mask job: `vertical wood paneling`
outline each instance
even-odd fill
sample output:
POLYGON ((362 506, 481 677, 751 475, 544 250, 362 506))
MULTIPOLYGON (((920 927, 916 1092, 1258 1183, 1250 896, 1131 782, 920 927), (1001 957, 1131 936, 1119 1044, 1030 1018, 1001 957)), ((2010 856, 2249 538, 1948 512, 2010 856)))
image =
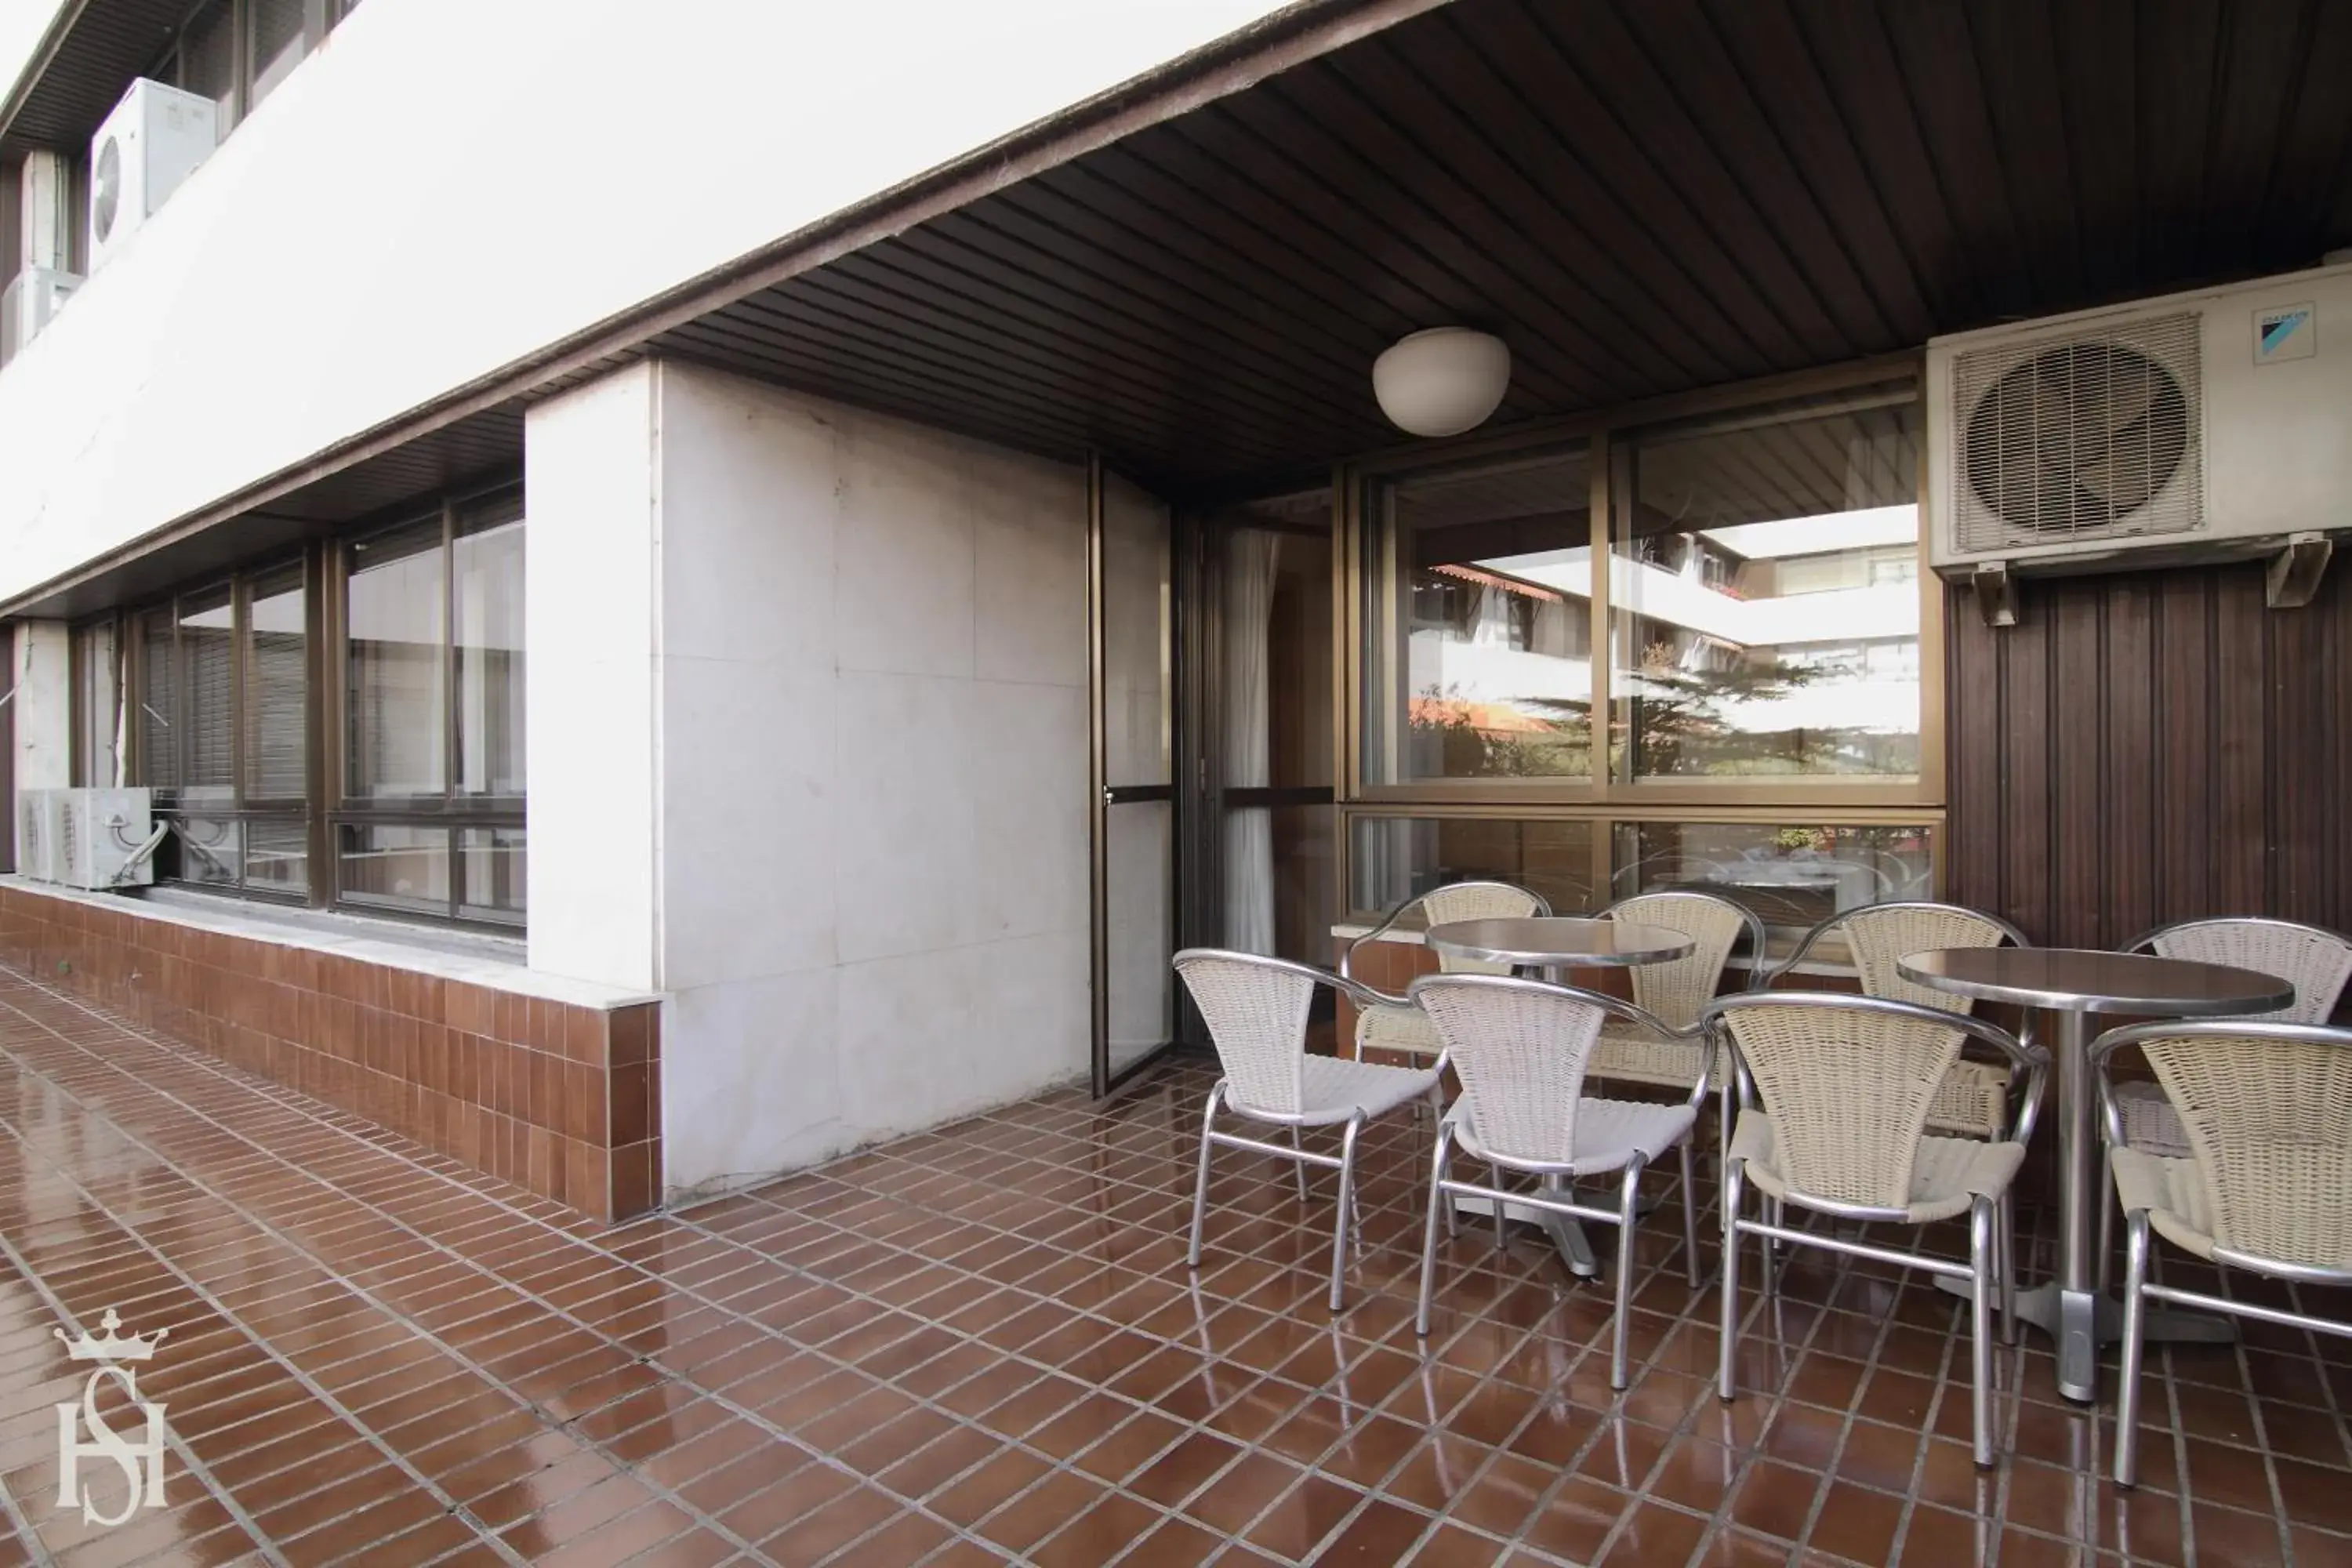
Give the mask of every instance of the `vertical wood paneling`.
POLYGON ((2206 914, 2267 914, 2352 930, 2352 833, 2340 808, 2342 781, 2351 776, 2352 577, 2339 563, 2312 605, 2294 611, 2266 609, 2260 564, 2027 583, 2017 628, 1983 628, 1965 592, 1952 596, 1947 885, 1952 898, 2007 915, 2042 942, 2115 947, 2158 923, 2206 914))

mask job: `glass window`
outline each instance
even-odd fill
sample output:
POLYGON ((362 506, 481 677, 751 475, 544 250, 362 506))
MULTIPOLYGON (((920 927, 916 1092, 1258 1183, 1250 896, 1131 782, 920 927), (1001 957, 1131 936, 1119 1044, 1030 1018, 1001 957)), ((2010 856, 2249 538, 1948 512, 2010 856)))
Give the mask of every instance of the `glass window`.
POLYGON ((308 823, 299 819, 256 818, 247 821, 243 859, 244 882, 248 889, 297 898, 307 893, 310 887, 308 869, 310 853, 308 823))
POLYGON ((1371 484, 1365 496, 1369 549, 1364 619, 1364 777, 1371 784, 1511 777, 1589 778, 1591 771, 1591 474, 1587 451, 1576 450, 1371 484))
POLYGON ((527 864, 525 830, 518 826, 463 830, 459 835, 463 880, 462 895, 458 913, 462 919, 519 924, 526 907, 527 864))
POLYGON ((1612 692, 1617 701, 1614 765, 1620 778, 1917 776, 1922 697, 1917 665, 1922 599, 1917 581, 1920 408, 1907 387, 1823 412, 1801 412, 1638 435, 1625 447, 1611 591, 1616 619, 1612 692))
POLYGON ((149 612, 138 618, 139 780, 155 791, 160 805, 173 795, 180 782, 179 735, 174 718, 181 706, 177 676, 176 640, 172 611, 168 607, 149 612))
POLYGON ((353 798, 440 797, 446 793, 446 721, 443 666, 446 587, 441 521, 433 522, 355 542, 351 548, 347 601, 348 652, 346 665, 348 726, 345 795, 353 798))
POLYGON ((1467 816, 1358 816, 1353 819, 1349 849, 1349 904, 1358 913, 1385 911, 1412 898, 1454 881, 1499 879, 1541 893, 1556 912, 1572 913, 1594 908, 1601 900, 1601 861, 1596 850, 1601 825, 1588 820, 1524 820, 1467 816))
POLYGON ((236 647, 233 589, 225 584, 181 599, 178 610, 178 657, 182 679, 181 731, 182 751, 181 798, 184 804, 218 806, 234 802, 236 783, 236 647))
POLYGON ((444 917, 451 910, 451 830, 436 826, 345 824, 340 831, 340 889, 344 902, 444 917))
POLYGON ((182 38, 179 86, 214 100, 219 104, 218 131, 224 136, 234 123, 237 109, 238 62, 235 38, 234 9, 228 0, 218 0, 199 9, 187 25, 182 38))
POLYGON ((247 720, 245 791, 247 800, 302 800, 308 793, 308 645, 304 568, 299 563, 255 580, 247 616, 246 685, 247 720))
POLYGON ((519 507, 510 504, 464 521, 454 544, 453 576, 457 761, 453 786, 457 794, 477 796, 520 796, 525 794, 524 686, 524 528, 519 507))
POLYGON ((1832 913, 1870 903, 1933 897, 1933 828, 1928 826, 1789 826, 1696 822, 1620 822, 1614 827, 1612 897, 1675 889, 1717 893, 1753 910, 1768 926, 1786 934, 1808 930, 1832 913))
POLYGON ((305 54, 305 22, 306 0, 248 0, 248 31, 250 43, 251 105, 257 105, 299 64, 305 54))

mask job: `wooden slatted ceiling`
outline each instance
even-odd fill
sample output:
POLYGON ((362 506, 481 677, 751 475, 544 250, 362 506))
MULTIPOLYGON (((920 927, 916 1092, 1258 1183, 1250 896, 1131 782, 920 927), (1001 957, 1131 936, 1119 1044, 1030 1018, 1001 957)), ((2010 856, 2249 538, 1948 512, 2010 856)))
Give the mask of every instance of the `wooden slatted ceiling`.
POLYGON ((2303 264, 2352 237, 2352 7, 2320 0, 2131 4, 2125 0, 2000 0, 1872 5, 1834 0, 1463 0, 667 333, 652 346, 1044 451, 1098 447, 1137 476, 1176 489, 1301 468, 1393 441, 1370 402, 1367 369, 1381 347, 1416 326, 1462 321, 1502 332, 1517 363, 1506 422, 1906 349, 1939 331, 2303 264))

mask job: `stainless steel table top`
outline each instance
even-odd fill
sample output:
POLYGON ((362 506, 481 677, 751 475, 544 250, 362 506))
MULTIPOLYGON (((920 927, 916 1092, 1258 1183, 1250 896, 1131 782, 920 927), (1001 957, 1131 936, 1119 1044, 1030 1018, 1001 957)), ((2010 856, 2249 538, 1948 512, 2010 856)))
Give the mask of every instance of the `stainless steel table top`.
POLYGON ((2293 985, 2276 976, 2240 968, 2136 954, 2084 950, 2002 947, 1935 950, 1910 954, 1898 960, 1898 972, 1916 983, 1960 995, 2064 1012, 2113 1013, 2174 1017, 2260 1013, 2288 1005, 2295 999, 2293 985))
POLYGON ((1528 917, 1476 920, 1440 923, 1426 931, 1424 941, 1441 954, 1465 960, 1549 967, 1626 966, 1670 961, 1692 952, 1696 942, 1688 936, 1668 929, 1601 920, 1567 917, 1528 917))

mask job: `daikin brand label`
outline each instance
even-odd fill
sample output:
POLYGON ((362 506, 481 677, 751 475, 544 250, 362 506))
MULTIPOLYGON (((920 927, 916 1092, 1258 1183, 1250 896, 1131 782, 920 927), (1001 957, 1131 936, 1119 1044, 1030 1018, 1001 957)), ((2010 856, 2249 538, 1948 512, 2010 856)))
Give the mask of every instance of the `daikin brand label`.
POLYGON ((2253 313, 2255 364, 2259 365, 2315 357, 2317 335, 2315 304, 2308 302, 2258 310, 2253 313))

